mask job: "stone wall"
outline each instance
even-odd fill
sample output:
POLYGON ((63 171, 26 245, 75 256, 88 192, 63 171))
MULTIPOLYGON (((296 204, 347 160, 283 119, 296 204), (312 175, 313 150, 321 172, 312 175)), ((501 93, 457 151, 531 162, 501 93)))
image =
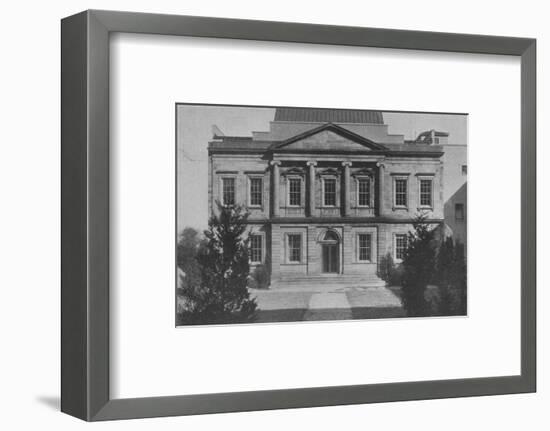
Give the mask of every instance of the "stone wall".
POLYGON ((221 201, 221 179, 224 177, 234 177, 236 181, 235 189, 236 197, 235 195, 236 204, 247 206, 250 213, 250 220, 269 218, 270 204, 270 189, 271 179, 268 167, 268 162, 257 155, 251 156, 244 155, 236 156, 215 155, 211 156, 209 186, 209 194, 210 198, 209 203, 211 212, 215 207, 215 201, 221 201), (259 176, 263 179, 262 207, 249 207, 249 178, 259 176))

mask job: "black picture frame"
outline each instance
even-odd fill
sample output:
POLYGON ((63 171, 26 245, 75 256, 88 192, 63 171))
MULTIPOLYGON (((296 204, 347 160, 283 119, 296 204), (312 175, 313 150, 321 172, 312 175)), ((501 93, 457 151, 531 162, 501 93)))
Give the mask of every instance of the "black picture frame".
POLYGON ((61 89, 62 173, 61 360, 61 411, 88 421, 321 406, 534 392, 536 388, 536 39, 320 25, 90 10, 61 20, 62 84, 61 89), (110 399, 109 388, 109 34, 120 32, 335 45, 510 55, 521 57, 521 203, 521 280, 521 375, 510 376, 293 389, 125 399, 110 399))

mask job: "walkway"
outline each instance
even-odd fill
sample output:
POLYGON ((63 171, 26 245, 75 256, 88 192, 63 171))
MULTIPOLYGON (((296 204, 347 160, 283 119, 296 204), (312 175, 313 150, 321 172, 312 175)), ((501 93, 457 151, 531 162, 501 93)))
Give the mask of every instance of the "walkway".
POLYGON ((385 287, 370 288, 356 287, 343 288, 339 288, 322 292, 301 291, 261 290, 252 290, 250 295, 257 299, 258 307, 258 322, 274 322, 330 320, 385 318, 405 317, 400 298, 389 289, 385 287))

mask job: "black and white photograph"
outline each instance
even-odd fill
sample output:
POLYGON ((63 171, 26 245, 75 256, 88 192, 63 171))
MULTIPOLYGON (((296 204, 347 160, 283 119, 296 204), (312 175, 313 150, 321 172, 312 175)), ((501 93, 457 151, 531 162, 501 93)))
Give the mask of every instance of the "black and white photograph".
POLYGON ((176 108, 176 326, 197 325, 451 316, 467 316, 467 242, 468 114, 298 107, 267 107, 178 103, 176 108))

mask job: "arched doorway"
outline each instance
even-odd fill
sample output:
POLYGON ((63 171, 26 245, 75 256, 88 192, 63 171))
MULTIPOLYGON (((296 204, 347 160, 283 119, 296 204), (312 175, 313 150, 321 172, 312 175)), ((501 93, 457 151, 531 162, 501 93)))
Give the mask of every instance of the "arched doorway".
POLYGON ((322 272, 329 274, 336 274, 340 272, 340 242, 338 236, 335 231, 327 230, 323 237, 321 241, 322 255, 322 272))

